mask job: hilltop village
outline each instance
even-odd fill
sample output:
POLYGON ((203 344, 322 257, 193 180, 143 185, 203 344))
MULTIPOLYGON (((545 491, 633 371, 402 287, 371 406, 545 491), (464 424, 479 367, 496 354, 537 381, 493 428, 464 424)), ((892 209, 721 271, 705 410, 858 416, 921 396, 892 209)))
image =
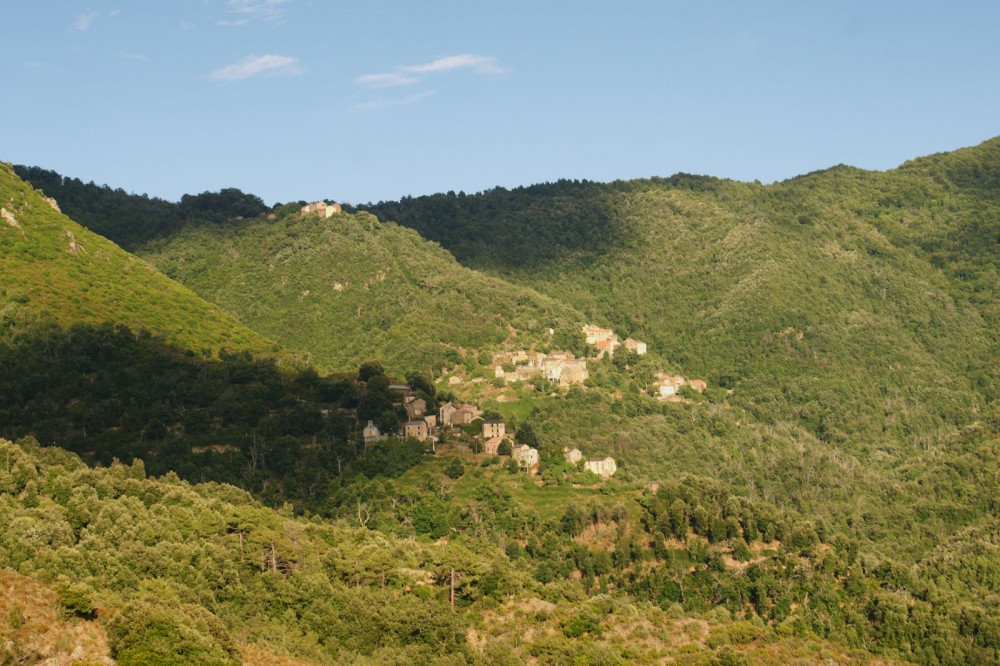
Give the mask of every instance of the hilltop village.
MULTIPOLYGON (((589 376, 586 358, 578 358, 569 352, 531 353, 521 350, 497 353, 493 357, 495 379, 506 382, 528 381, 535 377, 540 376, 562 387, 585 383, 589 376)), ((597 349, 595 359, 613 358, 618 350, 622 348, 639 356, 646 355, 648 350, 647 342, 629 337, 622 341, 613 329, 587 325, 582 329, 587 344, 597 349)), ((650 393, 663 402, 681 400, 679 392, 683 386, 689 386, 694 392, 703 393, 707 387, 707 382, 700 379, 687 380, 684 376, 658 371, 653 385, 649 387, 650 393)))
MULTIPOLYGON (((363 439, 366 450, 382 441, 392 438, 413 439, 423 442, 435 453, 440 442, 464 442, 476 454, 494 457, 508 456, 517 470, 536 476, 542 467, 538 448, 522 443, 517 443, 515 433, 509 430, 505 421, 497 417, 484 418, 484 413, 475 404, 444 402, 435 413, 428 413, 427 401, 419 396, 407 385, 395 384, 389 388, 403 394, 402 403, 408 418, 395 433, 383 433, 371 419, 363 430, 363 439)), ((610 478, 617 470, 617 463, 610 457, 584 460, 582 452, 576 448, 565 448, 563 452, 565 461, 585 471, 589 471, 604 479, 610 478)))
MULTIPOLYGON (((401 395, 401 405, 407 417, 394 431, 384 431, 371 420, 363 430, 363 439, 366 450, 384 440, 409 438, 422 442, 434 453, 463 444, 475 455, 491 457, 509 457, 512 469, 533 475, 539 474, 543 462, 537 447, 518 441, 514 429, 496 413, 483 410, 479 405, 452 399, 434 408, 407 384, 392 384, 389 388, 401 395)), ((491 358, 493 386, 500 387, 539 380, 564 389, 585 383, 590 377, 588 362, 612 358, 623 349, 638 356, 645 356, 649 350, 646 342, 629 337, 622 340, 612 329, 589 325, 581 328, 587 344, 595 350, 591 356, 579 357, 568 351, 548 351, 508 350, 494 353, 491 358)), ((700 394, 708 387, 705 381, 659 371, 647 392, 662 402, 685 401, 680 391, 685 386, 700 394)), ((576 447, 563 447, 563 461, 578 469, 591 472, 604 480, 614 476, 618 469, 618 462, 611 456, 588 458, 576 447)), ((457 387, 467 382, 460 376, 452 375, 446 379, 449 387, 457 387)), ((475 377, 468 381, 474 385, 485 381, 483 377, 475 377)), ((510 396, 499 395, 497 402, 510 401, 510 396)))

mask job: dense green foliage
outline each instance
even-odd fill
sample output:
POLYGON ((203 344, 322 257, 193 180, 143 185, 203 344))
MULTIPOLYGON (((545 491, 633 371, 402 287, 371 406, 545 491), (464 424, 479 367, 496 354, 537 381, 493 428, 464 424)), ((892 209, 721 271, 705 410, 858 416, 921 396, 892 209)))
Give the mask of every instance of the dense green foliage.
MULTIPOLYGON (((68 181, 55 182, 95 225, 137 230, 130 242, 163 271, 324 368, 362 368, 349 376, 291 373, 243 352, 203 353, 222 346, 109 310, 105 318, 145 326, 195 351, 179 352, 154 336, 114 326, 60 328, 11 317, 40 298, 11 279, 0 358, 1 432, 12 438, 31 434, 112 466, 90 471, 66 453, 3 444, 0 469, 0 564, 56 585, 65 611, 80 618, 113 607, 108 636, 120 660, 183 659, 225 663, 242 642, 319 661, 490 663, 652 663, 664 657, 694 664, 864 660, 874 655, 926 664, 1000 663, 1000 289, 1000 138, 974 148, 923 158, 884 174, 839 167, 768 186, 684 175, 608 184, 566 181, 524 188, 403 199, 324 219, 281 206, 269 220, 251 196, 233 191, 190 198, 130 227, 129 221, 161 203, 68 181), (383 370, 424 372, 406 378, 434 406, 434 377, 460 364, 468 381, 453 390, 507 419, 509 433, 541 450, 542 471, 536 484, 501 457, 474 455, 461 431, 432 458, 413 442, 362 446, 358 426, 370 418, 387 431, 406 418, 383 370), (587 385, 562 390, 540 378, 510 386, 491 380, 491 350, 556 345, 582 352, 581 322, 604 323, 648 342, 652 353, 591 362, 587 385), (661 403, 649 394, 659 369, 709 380, 704 394, 683 388, 681 401, 661 403), (564 446, 592 456, 615 455, 620 472, 604 484, 561 459, 564 446), (270 504, 295 502, 279 516, 229 486, 187 486, 167 470, 188 479, 235 482, 270 504), (174 646, 160 639, 169 632, 185 636, 174 646), (144 481, 144 469, 167 477, 144 481)), ((18 227, 0 225, 5 277, 38 269, 59 230, 16 247, 18 227)), ((37 195, 12 182, 7 208, 19 219, 59 219, 37 195)), ((50 309, 75 297, 66 280, 52 290, 50 309)), ((61 322, 96 319, 72 301, 61 322)))
POLYGON ((238 666, 243 663, 238 649, 222 623, 203 607, 174 600, 166 601, 151 595, 145 598, 137 598, 124 605, 109 624, 111 651, 120 666, 146 666, 150 664, 161 664, 165 666, 185 666, 189 664, 203 664, 207 666, 238 666))
POLYGON ((24 332, 20 328, 44 313, 65 325, 78 322, 96 323, 110 321, 148 330, 188 349, 213 351, 225 347, 251 350, 257 353, 271 352, 273 345, 265 338, 235 321, 232 317, 157 271, 153 267, 59 213, 36 191, 15 176, 9 165, 0 163, 0 205, 6 213, 0 221, 0 338, 16 337, 24 332))
POLYGON ((605 397, 549 405, 536 419, 558 446, 590 441, 596 450, 619 452, 629 470, 651 480, 686 471, 719 473, 726 481, 792 506, 833 513, 843 525, 857 509, 898 528, 875 536, 918 551, 988 514, 988 497, 998 492, 989 441, 1000 429, 1000 316, 999 192, 995 187, 1000 138, 976 147, 914 161, 886 174, 839 167, 769 186, 690 176, 602 184, 565 182, 509 190, 498 189, 471 196, 435 195, 365 207, 377 215, 414 228, 453 252, 464 264, 537 289, 624 333, 646 340, 668 368, 707 379, 711 387, 732 391, 710 409, 667 411, 637 397, 645 382, 635 377, 617 405, 605 397), (906 533, 913 519, 937 526, 906 533), (583 228, 568 236, 559 232, 573 225, 583 228), (967 482, 982 469, 982 485, 967 482), (565 238, 564 246, 552 245, 551 237, 565 238))
MULTIPOLYGON (((355 517, 323 524, 264 509, 234 488, 212 484, 190 486, 173 476, 146 480, 142 465, 89 469, 71 454, 23 442, 19 447, 0 440, 0 520, 9 527, 0 534, 0 565, 57 585, 76 584, 104 610, 112 652, 124 663, 234 663, 236 645, 246 643, 331 664, 369 654, 424 663, 494 663, 505 651, 510 664, 535 655, 547 664, 604 653, 611 663, 651 663, 666 656, 699 655, 699 664, 729 655, 764 664, 798 640, 826 641, 814 660, 835 644, 928 664, 997 663, 995 635, 1000 612, 994 596, 971 602, 946 582, 954 580, 989 588, 983 569, 995 573, 997 526, 940 546, 930 558, 909 569, 889 560, 860 557, 854 543, 831 535, 823 526, 765 503, 734 496, 716 482, 689 476, 639 496, 639 506, 570 500, 559 519, 542 519, 512 497, 504 480, 462 477, 474 496, 450 498, 453 539, 431 543, 396 534, 408 529, 404 521, 383 534, 358 527, 355 517), (664 637, 690 616, 708 619, 710 632, 663 648, 664 637), (538 630, 526 640, 523 626, 496 621, 497 616, 528 602, 541 610, 527 620, 538 630), (465 640, 469 631, 488 633, 488 645, 465 640), (636 620, 646 623, 655 635, 629 630, 636 620), (955 557, 967 547, 981 552, 976 558, 955 557)), ((397 493, 387 492, 381 512, 401 511, 397 493)), ((442 495, 429 487, 421 501, 442 495)), ((855 651, 849 661, 865 661, 855 651)))
POLYGON ((131 251, 146 241, 171 234, 190 224, 218 223, 235 218, 255 218, 268 210, 260 198, 233 188, 226 188, 217 193, 207 192, 197 195, 184 195, 179 203, 127 193, 123 190, 88 183, 37 167, 15 165, 14 170, 19 177, 58 201, 63 212, 78 223, 131 251))
POLYGON ((291 500, 301 508, 323 504, 328 485, 345 475, 396 476, 420 461, 423 444, 393 439, 368 448, 361 442, 361 428, 370 418, 392 433, 406 417, 400 392, 388 390, 389 380, 381 371, 361 381, 349 376, 320 377, 313 371, 281 372, 272 360, 256 360, 246 353, 221 351, 217 360, 179 351, 144 332, 134 333, 122 325, 80 326, 64 330, 55 325, 40 326, 0 350, 0 434, 15 439, 29 434, 46 443, 57 443, 105 466, 115 458, 128 462, 142 457, 150 473, 159 475, 172 471, 189 480, 226 482, 243 487, 276 504, 291 500))
POLYGON ((171 475, 157 481, 145 479, 142 465, 89 469, 74 456, 54 449, 19 448, 0 439, 0 520, 6 527, 0 534, 0 564, 54 583, 66 580, 86 584, 110 618, 108 629, 112 652, 123 663, 239 663, 235 643, 250 642, 327 663, 340 663, 354 655, 389 649, 425 662, 430 656, 465 652, 458 629, 459 616, 448 610, 448 588, 441 585, 442 572, 459 569, 464 578, 456 593, 464 606, 482 597, 481 576, 494 576, 495 596, 518 580, 509 566, 493 561, 494 551, 482 543, 477 556, 464 547, 389 540, 377 534, 341 525, 322 525, 261 508, 244 493, 231 487, 214 485, 190 486, 171 475), (407 592, 415 584, 420 592, 407 592))
POLYGON ((158 268, 239 317, 248 324, 292 348, 309 352, 317 365, 336 369, 353 368, 369 358, 379 358, 386 367, 398 372, 411 369, 436 372, 462 360, 467 351, 500 345, 516 328, 519 344, 542 338, 549 327, 577 330, 583 319, 572 310, 525 287, 520 287, 465 269, 439 247, 392 223, 381 224, 373 216, 340 214, 327 219, 295 212, 282 218, 222 226, 191 228, 139 251, 158 268))

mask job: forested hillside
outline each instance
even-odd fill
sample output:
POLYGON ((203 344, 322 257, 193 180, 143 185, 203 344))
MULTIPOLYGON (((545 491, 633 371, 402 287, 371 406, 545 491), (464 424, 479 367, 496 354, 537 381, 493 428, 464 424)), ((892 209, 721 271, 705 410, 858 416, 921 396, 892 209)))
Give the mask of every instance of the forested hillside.
POLYGON ((840 167, 769 186, 689 176, 605 184, 565 182, 470 195, 434 195, 364 207, 384 219, 395 220, 442 244, 465 265, 528 285, 583 311, 587 317, 646 340, 669 359, 720 386, 737 389, 732 398, 765 420, 798 420, 822 438, 838 441, 925 435, 995 413, 998 382, 996 365, 1000 194, 995 186, 1000 139, 977 147, 917 161, 885 174, 840 167))
POLYGON ((237 316, 247 324, 294 349, 308 351, 318 366, 335 369, 355 368, 363 361, 377 357, 386 367, 399 371, 417 369, 437 375, 441 368, 459 364, 468 354, 477 359, 479 350, 495 347, 514 335, 521 346, 545 339, 549 327, 575 334, 583 322, 578 312, 531 290, 462 267, 442 248, 393 223, 381 223, 372 216, 341 214, 328 218, 286 210, 279 218, 194 227, 141 248, 141 255, 166 273, 237 316))
MULTIPOLYGON (((61 630, 63 641, 47 651, 108 653, 122 665, 272 663, 295 656, 307 663, 434 663, 438 664, 611 663, 765 664, 793 660, 829 663, 893 663, 893 655, 935 664, 995 662, 996 608, 953 601, 959 582, 978 592, 977 567, 996 573, 988 555, 955 560, 963 545, 947 544, 913 571, 858 560, 849 543, 828 544, 809 525, 764 503, 738 499, 708 480, 689 478, 643 495, 636 506, 605 507, 596 499, 583 511, 571 502, 560 518, 548 521, 514 500, 502 485, 479 482, 475 498, 450 500, 470 519, 450 539, 433 542, 369 530, 348 519, 330 522, 300 519, 262 507, 233 487, 211 484, 191 486, 172 475, 149 480, 141 463, 91 470, 66 451, 0 440, 0 518, 7 527, 0 535, 0 565, 48 584, 62 614, 71 623, 89 623, 84 631, 61 630), (939 587, 946 579, 956 581, 949 592, 939 587)), ((50 608, 29 600, 7 606, 3 659, 24 663, 39 659, 38 633, 56 628, 31 625, 31 618, 50 608)), ((994 532, 971 534, 961 542, 997 550, 994 532)), ((0 585, 26 587, 17 576, 0 569, 0 585)))
MULTIPOLYGON (((704 449, 703 460, 719 453, 735 471, 726 480, 754 479, 765 470, 764 491, 773 493, 791 478, 801 478, 801 490, 791 495, 829 497, 859 481, 869 487, 852 495, 897 504, 877 489, 912 483, 915 477, 938 478, 937 466, 974 450, 973 457, 996 469, 983 447, 1000 429, 998 405, 998 229, 1000 193, 995 186, 1000 139, 976 147, 917 160, 885 174, 839 167, 768 186, 691 176, 603 184, 564 182, 471 195, 435 195, 364 207, 380 217, 400 222, 441 243, 468 266, 528 285, 583 311, 588 318, 645 340, 669 363, 731 392, 725 403, 738 411, 718 411, 720 446, 704 449)), ((636 448, 627 458, 654 478, 677 470, 676 450, 691 451, 684 466, 698 465, 700 435, 679 432, 655 414, 638 421, 608 415, 614 426, 590 429, 609 447, 617 441, 636 448)), ((565 431, 603 405, 557 420, 565 431)))
POLYGON ((79 178, 65 177, 53 171, 15 164, 14 171, 18 176, 57 200, 61 208, 69 217, 96 233, 131 251, 149 240, 169 235, 188 225, 213 224, 236 218, 254 218, 269 210, 260 198, 233 188, 227 188, 217 192, 206 192, 196 195, 184 195, 180 202, 170 202, 159 198, 127 193, 123 190, 83 182, 79 178))
MULTIPOLYGON (((417 441, 382 442, 372 448, 363 444, 360 431, 370 419, 386 432, 395 433, 407 417, 400 392, 389 390, 390 380, 377 364, 366 365, 362 380, 357 373, 320 377, 313 368, 283 372, 272 359, 254 359, 249 353, 221 351, 218 359, 203 358, 121 325, 75 325, 67 330, 51 324, 38 326, 8 344, 0 344, 0 435, 14 439, 30 435, 47 444, 58 443, 94 464, 108 465, 116 459, 129 463, 135 458, 144 459, 151 474, 176 473, 186 480, 227 482, 242 487, 275 506, 292 501, 299 511, 324 507, 330 488, 360 475, 394 477, 421 461, 425 446, 417 441)), ((411 372, 418 394, 432 401, 430 382, 411 372)))
POLYGON ((3 217, 0 226, 0 338, 13 338, 30 330, 39 317, 51 318, 63 325, 112 321, 143 329, 199 353, 209 353, 225 347, 269 354, 277 349, 268 339, 240 324, 232 317, 183 286, 167 278, 150 265, 63 215, 52 202, 16 176, 8 164, 0 163, 0 205, 3 217))
POLYGON ((139 261, 74 225, 12 176, 4 193, 4 333, 0 355, 0 434, 22 442, 0 447, 0 523, 0 564, 55 590, 69 622, 97 622, 112 655, 128 664, 171 652, 137 616, 155 617, 191 637, 190 652, 221 663, 301 658, 313 663, 693 663, 1000 663, 1000 405, 1000 138, 973 148, 918 159, 883 174, 840 166, 769 186, 688 175, 604 184, 571 181, 469 195, 452 193, 373 204, 328 218, 301 214, 296 203, 267 210, 242 191, 208 193, 173 204, 80 183, 36 168, 21 171, 72 199, 80 217, 128 242, 153 265, 278 343, 304 355, 294 370, 261 356, 271 345, 212 308, 203 320, 162 294, 189 293, 148 267, 158 290, 128 292, 104 267, 139 261), (358 428, 369 419, 391 433, 408 417, 390 383, 407 380, 432 411, 447 400, 475 402, 540 452, 540 474, 530 477, 507 457, 482 454, 476 423, 447 433, 434 449, 400 437, 365 446, 358 428), (494 378, 494 351, 525 349, 588 351, 579 330, 586 321, 647 341, 651 352, 588 360, 589 378, 568 388, 549 381, 494 378), (618 460, 617 475, 605 481, 564 461, 564 447, 618 460), (707 388, 658 401, 654 381, 660 372, 707 379, 707 388), (36 447, 33 436, 111 468, 87 470, 73 455, 36 447), (215 484, 187 486, 184 481, 229 481, 254 494, 215 484), (44 234, 25 236, 31 219, 44 234))

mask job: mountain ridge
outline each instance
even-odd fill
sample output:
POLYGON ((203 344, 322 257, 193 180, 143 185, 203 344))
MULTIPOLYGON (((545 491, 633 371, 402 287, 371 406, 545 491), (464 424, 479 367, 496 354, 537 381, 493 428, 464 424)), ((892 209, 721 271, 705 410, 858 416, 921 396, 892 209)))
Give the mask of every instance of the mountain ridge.
POLYGON ((110 241, 86 229, 62 214, 54 200, 48 200, 17 177, 10 165, 0 162, 0 202, 3 206, 5 221, 0 227, 0 242, 4 260, 0 266, 0 278, 4 299, 4 334, 15 334, 20 322, 41 317, 53 319, 63 325, 78 322, 119 322, 163 336, 186 348, 199 352, 214 352, 223 347, 248 349, 260 354, 274 352, 274 343, 240 324, 216 306, 206 302, 189 289, 165 277, 148 263, 126 252, 110 241))
MULTIPOLYGON (((1 441, 0 490, 0 564, 47 579, 71 576, 86 587, 62 584, 63 607, 87 613, 96 601, 116 610, 108 626, 113 650, 171 651, 142 618, 165 622, 223 663, 237 662, 233 639, 321 662, 404 661, 654 663, 667 657, 705 664, 824 663, 1000 663, 997 573, 1000 421, 998 396, 996 139, 970 149, 917 159, 884 173, 839 166, 769 185, 684 175, 607 184, 570 182, 400 200, 322 219, 291 203, 243 220, 236 212, 252 195, 203 196, 204 217, 136 225, 139 254, 253 325, 266 324, 284 344, 337 368, 377 354, 391 366, 420 365, 405 377, 428 404, 471 401, 539 451, 541 474, 530 477, 504 456, 476 452, 475 423, 444 436, 431 456, 411 440, 362 441, 357 425, 370 419, 392 432, 403 417, 403 391, 372 361, 338 378, 307 368, 292 376, 246 354, 219 354, 220 362, 184 357, 110 325, 5 346, 5 393, 27 399, 23 413, 8 409, 18 435, 46 432, 84 452, 93 437, 155 457, 148 466, 203 478, 240 480, 281 511, 267 510, 230 486, 147 479, 142 461, 90 470, 64 451, 1 441), (588 359, 589 379, 566 389, 540 379, 508 383, 493 374, 493 351, 535 347, 589 352, 579 331, 588 321, 649 342, 650 353, 588 359), (618 460, 616 477, 602 481, 575 468, 562 455, 568 447, 618 460), (658 401, 653 381, 663 371, 707 378, 707 388, 658 401), (107 390, 127 378, 147 394, 135 405, 107 390), (109 372, 79 374, 103 358, 109 372)), ((92 252, 98 239, 57 225, 34 244, 0 246, 6 257, 61 258, 72 242, 92 252)), ((107 216, 109 201, 129 204, 107 226, 123 230, 147 202, 82 188, 102 204, 87 215, 107 216)), ((67 288, 66 317, 78 316, 67 288)))

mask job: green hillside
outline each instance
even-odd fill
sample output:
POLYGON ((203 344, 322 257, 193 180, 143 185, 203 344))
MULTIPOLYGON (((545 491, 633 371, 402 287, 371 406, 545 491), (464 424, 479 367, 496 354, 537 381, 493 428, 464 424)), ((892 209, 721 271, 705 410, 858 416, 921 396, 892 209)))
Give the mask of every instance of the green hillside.
POLYGON ((467 266, 530 286, 581 310, 588 319, 649 342, 668 370, 707 379, 710 387, 726 390, 688 404, 662 405, 640 395, 651 379, 649 367, 591 372, 598 391, 572 393, 566 400, 537 402, 534 411, 517 408, 552 447, 578 446, 590 455, 614 454, 634 478, 658 480, 687 472, 713 476, 742 493, 761 496, 820 518, 879 553, 887 547, 906 559, 915 558, 958 531, 990 518, 998 492, 994 437, 1000 432, 998 229, 1000 193, 995 186, 1000 139, 973 148, 916 160, 886 174, 838 167, 769 186, 694 176, 603 184, 571 181, 471 195, 432 195, 365 207, 382 218, 394 219, 441 243, 467 266))
MULTIPOLYGON (((362 441, 362 429, 370 419, 392 434, 407 417, 401 392, 389 389, 391 380, 379 372, 368 373, 362 382, 355 374, 320 377, 311 367, 292 373, 270 358, 254 359, 249 353, 220 351, 217 358, 203 358, 121 325, 74 325, 67 330, 49 323, 0 346, 0 435, 13 439, 30 436, 46 444, 56 443, 98 466, 141 458, 152 475, 172 472, 187 480, 224 482, 240 486, 273 505, 292 501, 300 512, 326 506, 328 489, 360 475, 394 477, 421 461, 425 447, 418 441, 387 441, 368 447, 362 441)), ((430 382, 411 373, 410 379, 426 388, 430 382)))
POLYGON ((189 289, 167 278, 147 263, 124 251, 113 243, 77 224, 61 213, 38 191, 19 179, 8 164, 0 163, 0 206, 4 209, 0 224, 0 335, 15 338, 38 317, 52 318, 60 324, 114 322, 149 331, 187 349, 209 352, 225 347, 271 353, 273 343, 240 324, 217 307, 200 298, 189 289))
MULTIPOLYGON (((689 478, 642 495, 637 505, 608 507, 593 498, 586 508, 570 505, 559 520, 543 520, 513 498, 502 480, 480 481, 472 497, 453 497, 450 510, 469 516, 461 529, 438 541, 375 532, 358 524, 355 511, 336 521, 307 520, 264 508, 236 488, 215 484, 190 485, 171 475, 148 479, 141 463, 91 469, 63 450, 0 440, 0 521, 0 606, 5 612, 0 628, 0 656, 10 663, 30 663, 42 654, 86 653, 92 660, 109 655, 123 666, 154 663, 175 664, 305 663, 538 664, 770 664, 774 663, 891 664, 914 658, 931 663, 988 663, 997 659, 990 642, 996 616, 988 604, 959 603, 921 582, 917 572, 964 581, 978 590, 974 575, 984 558, 952 559, 961 548, 947 543, 915 573, 886 566, 867 571, 847 546, 823 544, 807 526, 763 503, 738 500, 710 481, 689 478)), ((401 490, 380 511, 432 511, 435 494, 401 490)), ((996 529, 971 536, 978 547, 996 548, 996 529)))
MULTIPOLYGON (((1000 138, 973 148, 922 158, 883 174, 840 166, 768 186, 687 175, 606 184, 569 181, 481 193, 408 198, 325 219, 300 215, 294 203, 249 220, 234 212, 130 223, 142 200, 74 185, 76 202, 104 202, 82 216, 143 241, 141 256, 240 320, 327 368, 352 369, 351 375, 281 374, 272 363, 223 352, 218 362, 184 356, 127 329, 21 327, 0 352, 3 392, 15 397, 0 412, 6 436, 36 435, 96 458, 146 456, 147 464, 87 471, 75 458, 25 442, 0 446, 0 523, 17 526, 0 536, 0 564, 59 588, 61 574, 88 584, 87 599, 112 610, 98 619, 161 613, 168 624, 190 615, 192 640, 224 663, 233 650, 335 663, 871 663, 1000 664, 1000 580, 997 567, 1000 482, 1000 138), (403 439, 362 447, 357 425, 373 418, 389 432, 406 416, 387 376, 357 364, 371 357, 412 382, 431 405, 456 397, 503 416, 516 439, 539 447, 541 474, 528 478, 504 457, 481 455, 462 431, 445 434, 432 457, 403 439), (499 345, 579 348, 585 320, 649 342, 651 353, 589 361, 589 380, 568 389, 543 381, 493 382, 489 353, 499 345), (604 483, 562 460, 567 446, 618 460, 618 474, 604 483), (685 386, 677 401, 659 402, 650 386, 658 370, 709 380, 704 394, 685 386), (241 484, 269 504, 295 503, 276 515, 227 486, 188 486, 172 476, 146 481, 142 470, 241 484), (451 385, 430 380, 457 365, 477 380, 451 385), (155 536, 138 528, 163 514, 161 499, 171 507, 155 536), (108 561, 109 544, 143 556, 108 561), (136 567, 151 558, 158 563, 158 582, 136 567), (455 609, 449 599, 452 569, 458 571, 455 609), (81 502, 101 508, 80 518, 81 502), (78 563, 105 562, 95 573, 78 563)), ((107 626, 110 647, 159 645, 112 619, 107 626)))
POLYGON ((231 188, 194 195, 186 194, 176 203, 157 198, 84 182, 77 178, 65 177, 51 170, 14 164, 14 171, 21 178, 50 197, 54 197, 65 214, 90 230, 113 241, 124 248, 133 251, 149 240, 169 235, 188 225, 211 224, 234 218, 253 218, 266 212, 267 208, 259 197, 231 188))
POLYGON ((1000 193, 995 186, 1000 139, 970 149, 919 160, 886 174, 839 167, 769 186, 690 176, 606 184, 563 182, 511 190, 498 189, 471 196, 436 195, 374 205, 368 208, 383 219, 393 219, 444 245, 465 265, 527 285, 581 310, 588 318, 644 340, 675 366, 734 392, 729 400, 768 424, 787 421, 801 425, 822 440, 849 447, 862 461, 921 452, 947 438, 949 432, 987 416, 995 429, 998 382, 998 231, 1000 193))
POLYGON ((442 248, 393 223, 379 223, 372 215, 339 214, 327 219, 286 211, 282 218, 193 227, 141 249, 140 254, 155 266, 260 331, 292 348, 307 351, 318 366, 337 369, 354 368, 367 359, 377 358, 388 368, 398 371, 417 369, 436 374, 442 366, 453 366, 470 353, 477 358, 479 349, 495 346, 516 335, 517 345, 544 340, 550 327, 576 332, 583 319, 577 312, 531 290, 463 268, 442 248))

